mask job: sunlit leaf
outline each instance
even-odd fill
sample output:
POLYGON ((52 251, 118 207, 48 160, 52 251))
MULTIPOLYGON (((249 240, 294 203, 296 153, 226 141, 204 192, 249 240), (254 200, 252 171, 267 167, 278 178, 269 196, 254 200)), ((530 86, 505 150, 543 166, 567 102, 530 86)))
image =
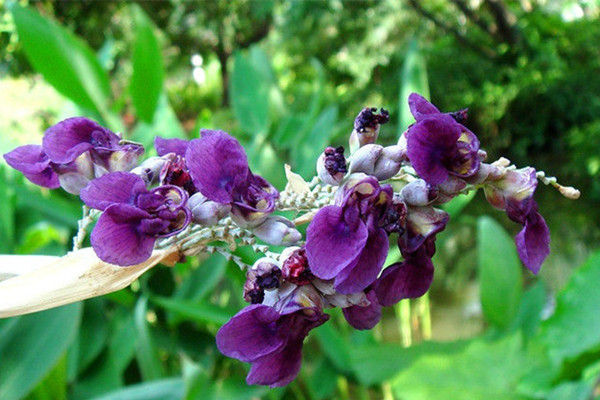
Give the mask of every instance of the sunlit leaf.
POLYGON ((148 123, 152 123, 162 90, 164 74, 162 63, 162 58, 159 44, 154 32, 154 27, 152 22, 139 6, 132 5, 135 24, 135 40, 132 59, 133 69, 130 85, 130 94, 138 117, 148 123))
POLYGON ((146 380, 156 380, 164 377, 164 373, 157 352, 150 328, 148 324, 147 317, 148 308, 147 307, 148 299, 142 295, 136 304, 134 317, 136 330, 136 355, 142 376, 146 380))
POLYGON ((489 217, 481 217, 478 221, 478 239, 477 246, 482 307, 486 320, 492 325, 501 329, 507 329, 513 322, 517 313, 522 293, 522 279, 521 264, 518 257, 514 242, 508 234, 499 224, 489 217))

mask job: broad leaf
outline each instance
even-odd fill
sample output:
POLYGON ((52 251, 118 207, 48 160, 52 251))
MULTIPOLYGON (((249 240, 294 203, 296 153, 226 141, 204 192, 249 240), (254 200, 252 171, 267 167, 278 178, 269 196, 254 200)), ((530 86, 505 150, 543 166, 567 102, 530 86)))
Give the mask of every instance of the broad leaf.
POLYGON ((154 32, 154 27, 152 22, 140 7, 136 5, 133 8, 136 38, 133 49, 133 56, 132 60, 133 68, 133 73, 130 84, 130 94, 138 117, 148 123, 152 123, 162 90, 164 74, 161 53, 159 44, 154 32))
POLYGON ((405 57, 404 64, 400 76, 401 87, 399 95, 399 114, 400 118, 398 126, 398 137, 415 121, 410 111, 408 105, 408 97, 413 91, 429 99, 429 87, 425 60, 420 52, 417 40, 413 39, 411 42, 405 57))
POLYGON ((92 51, 86 44, 66 29, 28 8, 21 7, 15 4, 11 8, 20 41, 23 45, 27 57, 35 69, 44 76, 45 80, 61 93, 76 103, 103 116, 108 115, 108 105, 110 97, 110 88, 108 75, 103 69, 92 51))
POLYGON ((478 259, 480 279, 481 301, 484 314, 486 319, 492 326, 502 329, 506 329, 510 327, 517 314, 522 293, 522 278, 521 265, 519 261, 514 242, 508 234, 499 224, 489 217, 481 217, 478 221, 478 259))
POLYGON ((141 373, 144 380, 155 380, 164 377, 164 373, 162 367, 154 342, 151 331, 146 318, 147 312, 147 305, 148 299, 143 296, 138 299, 135 309, 134 316, 136 331, 136 356, 141 373))
POLYGON ((14 322, 4 325, 0 335, 0 393, 3 400, 20 399, 36 386, 39 381, 52 369, 73 341, 79 325, 82 306, 80 302, 67 306, 15 318, 14 322))
POLYGON ((91 400, 181 400, 184 396, 184 383, 182 378, 170 378, 161 380, 134 385, 97 397, 95 397, 91 400))

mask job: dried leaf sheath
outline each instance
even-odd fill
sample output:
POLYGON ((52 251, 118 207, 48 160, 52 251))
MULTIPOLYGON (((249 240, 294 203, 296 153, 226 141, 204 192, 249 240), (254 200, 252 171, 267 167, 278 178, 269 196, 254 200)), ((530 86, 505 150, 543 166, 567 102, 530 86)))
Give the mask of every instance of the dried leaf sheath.
MULTIPOLYGON (((177 261, 179 254, 177 245, 161 250, 154 250, 151 256, 145 262, 128 267, 121 267, 103 262, 97 257, 92 248, 84 248, 60 258, 55 262, 48 264, 15 277, 0 282, 0 319, 39 311, 102 295, 119 290, 128 286, 142 274, 159 263, 170 265, 177 261)), ((14 264, 16 256, 0 256, 0 265, 8 265, 7 260, 14 264)), ((15 266, 11 265, 9 269, 14 272, 15 266)), ((30 256, 21 256, 25 259, 30 256)), ((8 267, 0 267, 1 270, 8 267)))

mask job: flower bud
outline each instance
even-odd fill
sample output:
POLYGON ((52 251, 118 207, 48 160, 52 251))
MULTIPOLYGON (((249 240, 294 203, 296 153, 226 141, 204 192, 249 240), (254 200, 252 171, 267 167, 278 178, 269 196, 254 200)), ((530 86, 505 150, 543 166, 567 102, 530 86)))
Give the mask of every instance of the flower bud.
POLYGON ((207 199, 205 196, 198 192, 191 196, 188 201, 188 205, 192 213, 192 221, 197 224, 208 226, 214 225, 228 214, 231 209, 231 205, 218 203, 207 199))
POLYGON ((292 252, 282 263, 282 275, 285 280, 299 286, 308 284, 315 277, 310 270, 306 256, 305 248, 301 248, 292 252))
POLYGON ((340 184, 347 171, 346 162, 344 155, 344 148, 341 146, 336 148, 330 147, 326 148, 317 161, 317 167, 316 167, 318 175, 321 181, 327 184, 336 186, 340 184))
POLYGON ((151 157, 147 159, 141 164, 130 171, 131 172, 139 176, 143 179, 147 186, 159 183, 160 173, 162 169, 166 162, 171 160, 176 157, 172 154, 162 157, 151 157))
POLYGON ((357 116, 354 122, 354 129, 350 137, 350 149, 352 154, 361 147, 367 144, 371 144, 375 142, 378 136, 380 128, 380 125, 387 123, 389 120, 389 112, 382 108, 380 114, 376 114, 378 108, 364 108, 357 116))
POLYGON ((350 173, 362 172, 368 175, 374 176, 379 180, 385 180, 390 178, 397 174, 400 169, 402 162, 404 158, 404 154, 399 146, 391 146, 385 147, 373 144, 367 144, 356 151, 352 156, 350 166, 350 173))
POLYGON ((406 204, 412 206, 425 206, 433 202, 438 196, 438 191, 436 187, 429 185, 424 179, 418 179, 403 187, 400 193, 406 204))
POLYGON ((255 262, 255 264, 248 271, 246 275, 246 281, 244 285, 244 299, 253 304, 262 303, 264 299, 265 291, 273 290, 279 288, 281 284, 281 270, 275 260, 267 257, 263 257, 255 262))
POLYGON ((272 215, 267 217, 264 222, 252 230, 255 235, 266 243, 276 246, 285 246, 292 245, 298 242, 303 237, 295 227, 293 222, 281 216, 272 215))
POLYGON ((56 166, 56 170, 61 187, 66 191, 72 194, 79 194, 80 192, 90 181, 107 173, 105 169, 100 170, 98 166, 93 163, 90 152, 85 152, 76 158, 74 161, 67 164, 61 164, 56 166))
MULTIPOLYGON (((137 165, 138 158, 144 153, 144 149, 142 145, 136 144, 124 144, 119 149, 111 152, 106 164, 107 168, 109 172, 122 171, 129 171, 137 165)), ((97 155, 102 153, 99 151, 96 153, 92 153, 97 155)), ((97 159, 96 164, 100 164, 97 159)), ((105 157, 97 157, 101 159, 105 157)))

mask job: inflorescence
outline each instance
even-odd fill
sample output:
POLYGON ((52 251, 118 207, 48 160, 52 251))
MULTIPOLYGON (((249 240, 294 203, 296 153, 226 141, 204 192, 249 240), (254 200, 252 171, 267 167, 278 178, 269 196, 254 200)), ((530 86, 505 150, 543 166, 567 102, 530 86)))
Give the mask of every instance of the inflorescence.
POLYGON ((380 321, 382 309, 403 299, 420 297, 428 290, 433 279, 436 234, 444 230, 450 215, 437 207, 464 193, 482 188, 489 203, 523 228, 514 238, 520 259, 536 275, 549 252, 550 233, 533 197, 539 181, 557 188, 565 197, 578 198, 579 192, 530 167, 518 169, 504 158, 489 164, 476 135, 465 126, 466 110, 444 114, 417 93, 409 96, 409 107, 416 121, 402 135, 397 145, 384 147, 375 143, 381 126, 389 120, 389 112, 366 107, 357 116, 350 139, 351 154, 346 160, 343 147, 327 147, 317 161, 317 175, 309 184, 287 167, 288 186, 280 193, 267 180, 251 172, 244 149, 237 140, 223 131, 201 130, 199 139, 188 140, 155 138, 157 155, 137 164, 144 148, 83 117, 65 119, 47 130, 42 145, 25 145, 3 155, 8 163, 35 184, 79 195, 85 206, 74 248, 82 246, 88 224, 98 217, 89 241, 101 260, 124 267, 140 264, 149 258, 154 249, 177 245, 182 256, 218 252, 247 270, 243 298, 250 304, 217 331, 217 345, 222 354, 253 364, 246 381, 250 384, 281 386, 289 384, 299 372, 303 342, 310 330, 328 321, 324 308, 341 307, 348 323, 357 329, 371 329, 380 321), (232 253, 237 246, 249 246, 265 256, 249 266, 232 253), (404 260, 384 267, 391 238, 396 242, 404 260), (273 212, 290 210, 298 213, 293 221, 273 212), (305 241, 295 226, 308 223, 305 241), (281 253, 272 252, 270 246, 285 246, 281 253))

